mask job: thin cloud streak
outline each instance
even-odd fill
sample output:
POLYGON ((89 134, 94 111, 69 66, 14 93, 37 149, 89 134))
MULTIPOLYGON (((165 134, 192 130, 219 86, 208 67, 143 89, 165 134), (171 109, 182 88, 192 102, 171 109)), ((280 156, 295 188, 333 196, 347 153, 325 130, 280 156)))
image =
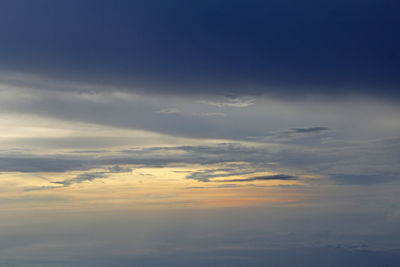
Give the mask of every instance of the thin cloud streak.
POLYGON ((26 188, 23 190, 28 191, 36 191, 43 190, 56 189, 64 187, 68 187, 74 184, 80 183, 88 181, 93 181, 97 179, 103 179, 108 177, 112 174, 117 173, 129 173, 133 170, 130 168, 123 167, 116 165, 112 167, 110 167, 107 171, 97 172, 90 172, 82 173, 73 178, 60 181, 54 181, 50 183, 62 185, 60 186, 45 186, 26 188))
POLYGON ((257 176, 254 177, 238 179, 219 180, 215 181, 216 182, 242 182, 261 181, 280 180, 294 180, 298 179, 298 177, 289 175, 282 174, 278 174, 276 175, 257 176))

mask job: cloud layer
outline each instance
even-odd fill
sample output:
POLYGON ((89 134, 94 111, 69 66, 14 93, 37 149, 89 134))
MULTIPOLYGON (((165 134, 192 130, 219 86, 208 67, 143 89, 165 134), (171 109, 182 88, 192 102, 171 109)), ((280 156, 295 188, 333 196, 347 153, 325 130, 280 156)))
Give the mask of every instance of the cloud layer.
POLYGON ((291 99, 306 96, 337 96, 360 94, 397 101, 399 97, 399 53, 400 39, 396 33, 400 24, 398 16, 400 5, 395 1, 345 1, 323 2, 314 0, 298 1, 197 1, 190 2, 179 0, 167 1, 120 1, 116 4, 101 0, 65 1, 36 1, 19 0, 2 2, 0 6, 1 27, 0 66, 3 70, 34 74, 67 81, 84 82, 98 85, 97 91, 104 85, 125 90, 181 95, 216 94, 258 95, 263 94, 291 99))
POLYGON ((399 266, 400 226, 400 90, 400 2, 395 0, 302 0, 203 0, 117 0, 0 0, 0 266, 277 266, 295 266, 301 263, 307 266, 399 266))

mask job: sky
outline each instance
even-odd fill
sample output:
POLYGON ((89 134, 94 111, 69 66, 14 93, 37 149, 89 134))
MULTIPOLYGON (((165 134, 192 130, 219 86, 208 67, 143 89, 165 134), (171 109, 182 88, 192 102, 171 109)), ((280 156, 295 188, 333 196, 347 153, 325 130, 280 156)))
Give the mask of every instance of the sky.
POLYGON ((400 82, 400 2, 393 0, 302 1, 292 0, 137 1, 75 0, 0 0, 0 266, 361 266, 400 266, 400 260, 400 82))

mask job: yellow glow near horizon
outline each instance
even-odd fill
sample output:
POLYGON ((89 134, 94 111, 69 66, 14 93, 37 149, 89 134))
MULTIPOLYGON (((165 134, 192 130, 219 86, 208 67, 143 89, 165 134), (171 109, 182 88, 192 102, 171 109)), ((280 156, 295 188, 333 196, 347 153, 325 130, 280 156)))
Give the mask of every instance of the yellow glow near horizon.
MULTIPOLYGON (((210 182, 202 182, 185 178, 189 172, 205 170, 206 166, 196 165, 189 165, 179 167, 149 168, 137 168, 133 166, 132 172, 118 173, 108 173, 106 178, 100 178, 64 186, 52 182, 70 179, 86 172, 76 171, 61 173, 3 173, 0 177, 0 183, 3 193, 3 200, 7 199, 7 209, 29 208, 44 209, 62 208, 67 209, 108 209, 112 210, 122 208, 127 209, 154 208, 177 208, 181 207, 200 208, 207 208, 239 206, 262 204, 283 204, 300 202, 307 198, 307 193, 299 190, 289 192, 280 186, 300 185, 304 183, 296 180, 278 180, 243 182, 215 182, 224 179, 234 179, 250 177, 250 175, 241 176, 236 175, 214 179, 210 182), (36 187, 37 190, 25 191, 36 187)), ((272 172, 251 174, 254 175, 272 175, 277 174, 272 172)), ((95 169, 88 172, 97 172, 104 171, 104 169, 95 169)))

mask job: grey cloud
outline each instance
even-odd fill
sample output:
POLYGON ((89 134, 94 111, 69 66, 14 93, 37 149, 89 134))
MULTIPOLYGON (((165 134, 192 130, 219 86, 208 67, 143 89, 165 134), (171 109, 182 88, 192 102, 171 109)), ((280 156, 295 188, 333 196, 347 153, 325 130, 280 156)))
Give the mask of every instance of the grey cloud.
MULTIPOLYGON (((128 136, 117 136, 119 137, 111 136, 93 136, 89 137, 79 136, 74 137, 68 137, 46 138, 41 137, 31 138, 19 138, 13 139, 8 141, 8 143, 16 146, 25 147, 30 147, 50 149, 65 148, 70 149, 77 148, 75 149, 83 148, 87 151, 93 150, 97 148, 99 153, 101 152, 100 148, 107 148, 118 145, 124 145, 130 142, 132 142, 133 138, 128 136)), ((79 153, 85 153, 83 152, 76 152, 79 153)))
POLYGON ((308 128, 291 128, 289 129, 293 131, 291 132, 300 133, 319 133, 323 131, 327 131, 331 129, 327 127, 310 127, 308 128))
POLYGON ((80 183, 87 181, 92 181, 96 179, 107 178, 110 174, 115 173, 120 173, 131 172, 131 168, 119 167, 121 166, 116 165, 115 166, 108 168, 107 171, 99 172, 92 172, 82 173, 73 178, 60 181, 54 181, 50 183, 62 185, 60 186, 45 186, 26 188, 25 191, 34 191, 43 190, 56 189, 62 187, 67 187, 73 184, 80 183))
POLYGON ((308 135, 325 133, 330 131, 332 130, 328 127, 323 127, 320 126, 316 127, 295 127, 279 131, 272 132, 273 135, 270 137, 274 140, 281 139, 285 139, 285 138, 289 140, 295 138, 303 137, 308 135))
POLYGON ((156 111, 156 113, 167 114, 176 114, 182 112, 177 108, 167 108, 163 109, 156 111))
POLYGON ((108 177, 110 173, 118 173, 131 172, 131 168, 126 168, 115 165, 115 166, 108 168, 108 170, 104 172, 95 172, 83 173, 78 175, 74 178, 61 181, 56 181, 52 183, 64 185, 62 186, 66 187, 72 184, 79 183, 87 181, 92 181, 96 179, 102 178, 106 178, 108 177))
MULTIPOLYGON (((379 123, 379 118, 392 121, 396 120, 398 112, 382 105, 365 111, 366 113, 354 111, 366 109, 365 101, 354 99, 356 108, 348 106, 342 107, 335 103, 319 107, 319 102, 308 108, 308 103, 296 102, 274 101, 270 99, 258 99, 251 105, 246 108, 227 108, 215 106, 206 106, 198 102, 199 97, 163 97, 157 94, 153 97, 119 92, 108 92, 82 93, 77 85, 76 90, 56 91, 35 90, 29 87, 17 88, 13 90, 3 85, 6 95, 11 96, 11 100, 0 98, 0 113, 10 114, 29 114, 42 117, 47 117, 63 120, 96 124, 128 129, 138 129, 178 136, 197 138, 204 138, 253 141, 264 141, 278 142, 278 138, 307 137, 318 137, 317 133, 321 134, 329 133, 321 125, 325 124, 339 131, 345 126, 347 134, 359 133, 366 136, 370 131, 359 131, 373 123, 369 116, 379 123), (290 128, 299 124, 300 120, 306 127, 290 128), (273 138, 262 140, 268 132, 273 138), (280 133, 275 129, 285 129, 280 133), (347 116, 345 121, 341 113, 347 116), (178 113, 173 108, 183 111, 178 113), (218 115, 223 112, 226 116, 218 115)), ((217 99, 213 101, 208 99, 202 101, 220 102, 236 105, 247 105, 252 101, 230 97, 231 101, 217 99)), ((82 142, 75 140, 76 144, 91 144, 101 146, 101 142, 95 140, 82 142)), ((52 140, 36 140, 39 145, 52 140)), ((68 145, 69 140, 65 140, 64 144, 68 145)))
POLYGON ((322 141, 321 137, 328 138, 326 134, 333 133, 332 129, 330 127, 320 126, 316 126, 314 127, 296 127, 288 128, 276 131, 269 131, 269 135, 265 136, 248 136, 247 139, 253 141, 263 142, 284 143, 297 143, 301 145, 308 145, 316 142, 320 143, 322 141))
POLYGON ((140 149, 120 150, 126 154, 126 157, 112 158, 102 158, 101 161, 105 164, 118 164, 118 162, 123 162, 126 164, 140 164, 163 165, 170 163, 183 163, 208 164, 228 162, 246 162, 267 164, 273 157, 271 153, 268 149, 241 145, 240 143, 222 143, 214 145, 185 146, 165 147, 155 147, 140 149), (181 152, 175 154, 174 151, 181 152), (185 154, 181 154, 182 150, 185 154))
POLYGON ((217 169, 211 169, 202 171, 194 172, 186 176, 187 179, 192 179, 203 182, 208 182, 213 181, 210 179, 221 177, 227 177, 235 175, 243 175, 253 173, 255 172, 255 170, 237 171, 237 169, 235 168, 219 168, 217 169))
POLYGON ((400 138, 390 138, 392 139, 387 139, 380 141, 383 143, 389 145, 400 145, 400 138))
MULTIPOLYGON (((398 179, 394 174, 399 172, 399 166, 397 162, 399 158, 399 152, 397 146, 389 146, 383 145, 378 142, 359 144, 356 146, 349 144, 338 146, 319 146, 302 147, 290 146, 274 150, 264 147, 250 147, 237 144, 221 144, 214 146, 183 146, 174 148, 189 152, 192 156, 196 155, 200 159, 202 154, 211 163, 215 158, 215 162, 238 162, 243 161, 252 166, 254 172, 259 171, 272 170, 279 171, 279 168, 288 168, 295 172, 307 172, 330 176, 332 174, 332 179, 338 183, 343 185, 355 183, 366 184, 386 183, 398 179), (343 170, 354 175, 334 175, 343 172, 343 170), (276 164, 268 164, 268 162, 276 162, 276 164), (369 172, 374 174, 369 175, 364 174, 369 172)), ((237 174, 237 170, 245 166, 232 166, 232 169, 213 169, 201 172, 196 172, 187 176, 187 178, 194 179, 201 181, 210 181, 210 179, 217 177, 224 177, 237 174)), ((249 174, 245 170, 243 174, 249 174)))
POLYGON ((77 175, 75 178, 65 180, 61 181, 56 181, 51 183, 63 185, 65 187, 67 187, 71 185, 72 184, 79 183, 87 181, 92 181, 95 179, 101 178, 105 178, 107 177, 106 173, 102 172, 94 172, 90 173, 85 173, 77 175))
POLYGON ((257 153, 265 152, 265 149, 256 147, 245 146, 239 143, 236 143, 232 142, 230 143, 221 143, 211 146, 210 145, 206 146, 179 146, 174 148, 174 149, 181 150, 188 152, 198 153, 211 154, 209 155, 216 154, 235 154, 239 155, 242 154, 246 154, 247 157, 253 154, 257 153))
POLYGON ((244 182, 264 180, 294 180, 299 179, 295 176, 288 175, 282 174, 278 174, 276 175, 258 176, 247 178, 239 179, 221 180, 217 182, 244 182))
POLYGON ((117 173, 130 172, 133 170, 130 168, 122 167, 118 165, 116 165, 114 166, 109 168, 108 171, 110 173, 117 173))
POLYGON ((221 107, 231 107, 242 108, 250 106, 254 104, 254 98, 250 97, 230 97, 223 101, 214 101, 206 100, 200 101, 200 103, 212 106, 221 107))
POLYGON ((38 187, 34 187, 26 188, 23 190, 27 192, 34 191, 49 190, 56 189, 64 187, 65 186, 40 186, 38 187))
POLYGON ((370 185, 384 183, 390 182, 400 177, 391 175, 383 174, 379 175, 375 174, 334 174, 330 176, 336 183, 344 185, 370 185))
POLYGON ((16 101, 0 101, 0 113, 34 114, 36 115, 64 120, 97 124, 129 129, 139 129, 162 133, 177 136, 211 138, 228 138, 236 136, 235 139, 242 135, 245 135, 240 132, 255 131, 255 128, 236 129, 238 124, 225 120, 220 120, 216 121, 213 116, 200 116, 193 113, 219 113, 216 111, 211 111, 192 100, 196 106, 195 110, 188 108, 188 112, 179 112, 182 107, 166 108, 161 107, 173 101, 169 99, 158 99, 161 103, 144 96, 128 98, 119 97, 118 94, 99 93, 97 97, 103 101, 93 101, 87 94, 58 92, 48 92, 41 90, 21 89, 24 93, 34 95, 33 99, 20 102, 16 101), (214 129, 212 132, 207 129, 214 129))
POLYGON ((315 95, 330 96, 345 96, 349 94, 362 94, 399 100, 398 58, 397 49, 399 40, 394 33, 398 28, 398 4, 392 1, 384 6, 380 0, 368 1, 336 1, 328 5, 322 5, 317 1, 307 1, 299 8, 296 1, 285 2, 273 1, 262 2, 258 1, 242 2, 219 1, 216 7, 214 1, 200 1, 189 5, 184 1, 174 1, 168 4, 163 1, 139 2, 124 1, 110 11, 109 5, 104 1, 64 1, 55 3, 46 1, 33 4, 29 1, 1 1, 1 31, 4 37, 0 51, 0 69, 47 75, 52 78, 112 85, 109 87, 163 94, 250 94, 254 95, 267 94, 287 98, 315 95), (96 6, 88 17, 87 10, 88 6, 96 6), (222 9, 229 5, 229 13, 222 9), (28 26, 22 21, 30 21, 28 26))
MULTIPOLYGON (((269 171, 280 173, 289 170, 293 173, 311 173, 329 176, 338 183, 344 185, 354 183, 374 184, 380 182, 388 182, 398 178, 392 175, 399 172, 399 166, 397 162, 399 154, 397 146, 389 146, 385 143, 377 142, 369 144, 367 143, 356 146, 345 144, 338 146, 327 145, 309 146, 284 145, 273 148, 266 146, 251 146, 238 143, 224 143, 213 145, 162 147, 136 148, 105 152, 100 155, 86 155, 73 150, 73 154, 65 155, 60 154, 41 156, 33 155, 11 156, 3 155, 0 159, 0 172, 63 172, 73 170, 87 170, 106 166, 117 165, 103 172, 107 173, 130 171, 122 165, 134 165, 138 168, 145 167, 162 167, 173 164, 201 164, 205 166, 212 164, 224 164, 220 166, 188 174, 186 178, 205 182, 209 182, 218 177, 227 177, 235 175, 249 175, 253 173, 269 171), (341 173, 350 174, 359 176, 336 176, 341 173), (366 174, 372 173, 368 176, 362 176, 366 174)), ((59 181, 59 184, 68 184, 88 180, 92 180, 99 176, 104 177, 102 172, 73 178, 69 181, 59 181)))
POLYGON ((194 115, 206 117, 219 117, 224 116, 227 114, 220 112, 203 112, 199 113, 194 113, 194 115))
POLYGON ((4 156, 0 158, 0 172, 64 172, 70 170, 76 170, 85 169, 85 161, 80 159, 60 158, 56 158, 36 156, 30 155, 30 157, 14 157, 10 156, 5 158, 4 156))

